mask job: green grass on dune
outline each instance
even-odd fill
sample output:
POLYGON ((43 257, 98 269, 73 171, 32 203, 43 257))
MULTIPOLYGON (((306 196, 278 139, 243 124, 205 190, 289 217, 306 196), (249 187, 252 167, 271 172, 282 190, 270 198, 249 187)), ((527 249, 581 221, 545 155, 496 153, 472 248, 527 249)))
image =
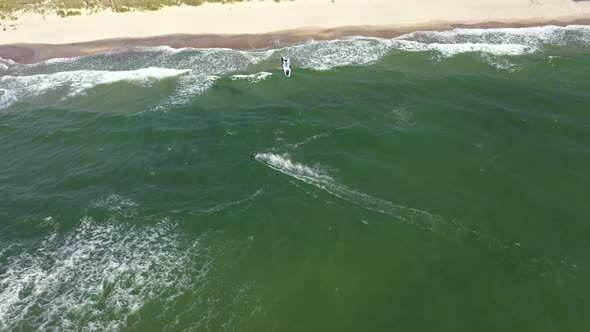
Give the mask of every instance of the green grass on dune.
MULTIPOLYGON (((55 13, 63 17, 68 16, 80 15, 82 8, 91 11, 98 11, 106 9, 110 9, 116 12, 124 12, 136 10, 155 10, 167 6, 187 5, 194 6, 200 5, 206 2, 215 2, 226 3, 247 1, 251 0, 0 0, 0 19, 14 18, 15 13, 21 10, 44 13, 55 13)), ((279 0, 273 0, 278 2, 279 0)))

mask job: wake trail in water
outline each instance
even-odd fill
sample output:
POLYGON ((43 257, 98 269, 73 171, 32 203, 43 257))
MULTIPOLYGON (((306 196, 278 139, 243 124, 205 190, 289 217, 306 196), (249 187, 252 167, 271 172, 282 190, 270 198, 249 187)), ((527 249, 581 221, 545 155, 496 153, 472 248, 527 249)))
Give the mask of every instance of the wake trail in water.
POLYGON ((526 271, 541 274, 546 274, 552 272, 558 273, 555 269, 560 266, 573 271, 577 270, 577 266, 568 262, 566 258, 557 262, 544 258, 523 256, 520 243, 510 244, 499 240, 491 236, 424 210, 415 209, 377 198, 337 183, 334 179, 320 169, 311 167, 292 161, 284 155, 269 153, 255 153, 254 159, 264 165, 283 174, 323 190, 341 199, 368 210, 391 216, 407 224, 435 233, 451 240, 463 241, 474 241, 488 249, 498 253, 503 261, 515 263, 526 271))
POLYGON ((336 183, 331 177, 324 172, 290 160, 284 156, 271 153, 258 153, 254 155, 254 159, 267 166, 279 172, 324 190, 333 195, 363 208, 392 216, 407 223, 419 226, 423 228, 434 229, 443 219, 428 212, 399 205, 373 197, 369 195, 336 183))
POLYGON ((215 214, 215 213, 227 210, 227 209, 242 205, 247 205, 240 210, 242 211, 248 208, 250 203, 258 196, 264 193, 266 187, 264 187, 257 190, 257 191, 245 198, 219 204, 209 208, 203 209, 195 209, 190 211, 189 213, 195 215, 204 215, 215 214))

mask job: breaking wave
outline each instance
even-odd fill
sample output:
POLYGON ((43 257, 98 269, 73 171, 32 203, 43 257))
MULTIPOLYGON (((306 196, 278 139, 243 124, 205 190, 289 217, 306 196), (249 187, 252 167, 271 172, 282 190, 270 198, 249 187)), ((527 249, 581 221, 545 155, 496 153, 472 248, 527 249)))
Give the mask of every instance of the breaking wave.
POLYGON ((248 75, 241 75, 237 74, 230 77, 231 80, 246 80, 253 83, 256 83, 266 79, 271 76, 272 76, 272 73, 266 72, 259 72, 261 73, 257 73, 248 75))
POLYGON ((0 328, 17 329, 27 320, 39 330, 55 329, 66 330, 117 330, 124 326, 126 318, 139 310, 154 298, 160 297, 170 301, 207 275, 210 261, 197 241, 184 248, 172 222, 165 220, 153 226, 127 226, 114 223, 99 223, 86 216, 74 231, 64 236, 54 233, 48 235, 36 246, 18 244, 10 251, 19 251, 18 255, 8 258, 7 266, 0 271, 0 328), (200 257, 204 260, 200 271, 191 271, 199 276, 194 280, 189 277, 175 277, 177 271, 185 271, 192 256, 200 257))
POLYGON ((5 61, 0 62, 0 72, 5 73, 0 79, 0 108, 5 108, 16 102, 60 89, 65 89, 62 99, 82 94, 96 86, 120 82, 126 82, 140 86, 149 86, 156 81, 169 78, 178 80, 175 90, 161 105, 177 105, 186 103, 196 96, 208 90, 218 78, 227 77, 233 80, 246 80, 252 83, 259 83, 272 75, 271 70, 280 70, 279 56, 292 56, 294 67, 303 69, 326 70, 341 66, 359 66, 373 64, 389 54, 431 52, 431 59, 438 60, 466 53, 480 54, 483 62, 496 69, 512 71, 519 70, 520 66, 513 63, 513 57, 539 52, 551 45, 564 45, 587 48, 590 43, 590 28, 585 26, 572 26, 564 27, 548 26, 543 27, 510 29, 457 29, 439 32, 428 31, 411 33, 392 39, 356 37, 325 41, 313 41, 278 49, 259 50, 205 49, 184 48, 176 49, 167 46, 135 48, 124 52, 112 52, 66 59, 54 59, 30 65, 20 65, 5 61))
POLYGON ((157 317, 149 318, 157 321, 161 315, 167 321, 165 329, 174 329, 178 321, 189 316, 194 323, 192 327, 197 330, 222 324, 227 327, 246 317, 252 308, 244 305, 251 302, 250 289, 255 286, 251 283, 231 285, 230 294, 222 294, 217 290, 227 288, 220 284, 218 257, 231 248, 231 244, 219 239, 215 233, 207 232, 195 237, 182 231, 176 223, 166 217, 157 222, 140 225, 130 222, 137 220, 139 204, 120 195, 111 195, 91 203, 87 216, 83 217, 71 231, 59 232, 59 222, 51 217, 43 218, 38 227, 48 232, 42 239, 3 242, 0 249, 0 330, 71 331, 89 330, 110 331, 140 328, 143 308, 159 307, 157 317), (182 303, 189 298, 187 310, 178 310, 178 302, 182 303), (92 217, 103 214, 100 218, 92 217))
POLYGON ((135 85, 144 86, 150 86, 155 82, 160 80, 179 76, 187 74, 191 70, 184 70, 153 67, 149 68, 127 71, 104 71, 84 70, 59 72, 51 74, 42 74, 26 76, 4 76, 0 78, 0 85, 4 91, 10 91, 0 96, 0 107, 5 107, 13 102, 37 96, 61 88, 65 89, 68 97, 80 95, 93 88, 100 85, 106 85, 124 81, 135 85))
POLYGON ((421 31, 415 32, 401 36, 400 39, 411 40, 423 43, 443 43, 447 44, 454 43, 480 43, 496 45, 517 44, 539 47, 550 44, 559 45, 569 44, 578 45, 588 45, 590 42, 590 26, 572 25, 567 27, 548 26, 521 28, 474 29, 455 29, 447 31, 421 31))
POLYGON ((349 66, 366 65, 374 63, 392 52, 434 52, 443 57, 451 57, 458 54, 475 52, 502 55, 519 55, 536 52, 537 48, 531 46, 518 44, 496 44, 474 43, 424 43, 412 40, 357 37, 344 40, 339 40, 316 42, 295 46, 290 49, 288 53, 296 60, 296 64, 304 68, 319 70, 327 70, 341 66, 349 66))

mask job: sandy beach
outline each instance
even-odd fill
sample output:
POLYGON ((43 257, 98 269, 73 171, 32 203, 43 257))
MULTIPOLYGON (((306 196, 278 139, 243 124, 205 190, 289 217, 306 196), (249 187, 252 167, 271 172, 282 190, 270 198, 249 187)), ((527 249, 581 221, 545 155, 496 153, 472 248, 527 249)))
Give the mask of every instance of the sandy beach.
POLYGON ((590 22, 590 1, 558 0, 482 0, 475 3, 464 0, 422 0, 411 3, 399 0, 297 0, 287 2, 257 1, 228 4, 206 4, 196 7, 183 6, 167 7, 157 11, 117 13, 107 11, 94 14, 62 18, 56 15, 43 16, 31 13, 21 14, 16 21, 3 21, 2 25, 15 24, 0 34, 0 57, 21 62, 32 62, 50 58, 74 56, 105 51, 123 47, 168 45, 174 47, 212 47, 257 48, 289 44, 311 39, 327 39, 354 35, 392 37, 415 30, 442 30, 457 27, 515 27, 553 24, 557 25, 584 24, 590 22))

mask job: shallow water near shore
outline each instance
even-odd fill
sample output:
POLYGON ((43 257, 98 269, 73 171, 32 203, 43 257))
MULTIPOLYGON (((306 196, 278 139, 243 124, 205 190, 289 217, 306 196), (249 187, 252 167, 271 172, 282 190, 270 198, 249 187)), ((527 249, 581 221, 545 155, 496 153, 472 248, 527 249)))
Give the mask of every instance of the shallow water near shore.
POLYGON ((361 38, 314 42, 279 49, 259 50, 145 48, 69 59, 56 59, 29 65, 0 61, 0 330, 249 331, 581 331, 590 330, 590 258, 589 194, 590 188, 590 27, 538 28, 420 32, 393 39, 361 38), (279 64, 282 55, 292 58, 293 77, 284 77, 279 64))

